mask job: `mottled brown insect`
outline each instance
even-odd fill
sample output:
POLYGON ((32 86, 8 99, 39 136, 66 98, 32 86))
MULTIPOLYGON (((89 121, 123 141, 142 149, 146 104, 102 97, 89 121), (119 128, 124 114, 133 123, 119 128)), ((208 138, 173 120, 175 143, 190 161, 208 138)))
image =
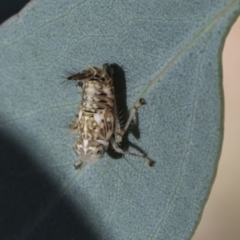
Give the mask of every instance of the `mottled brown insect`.
POLYGON ((123 150, 119 145, 122 141, 122 139, 128 128, 137 110, 141 105, 145 104, 145 100, 141 98, 130 111, 129 117, 123 129, 121 127, 116 104, 115 93, 113 83, 113 69, 110 64, 104 64, 102 68, 92 66, 83 71, 68 77, 68 80, 84 81, 76 84, 82 88, 82 100, 78 115, 71 125, 70 130, 78 134, 78 138, 74 145, 74 149, 81 158, 74 164, 77 169, 83 162, 96 162, 102 157, 109 146, 110 142, 116 152, 123 154, 127 154, 141 157, 147 162, 149 166, 153 166, 155 162, 150 159, 143 153, 135 153, 123 150))

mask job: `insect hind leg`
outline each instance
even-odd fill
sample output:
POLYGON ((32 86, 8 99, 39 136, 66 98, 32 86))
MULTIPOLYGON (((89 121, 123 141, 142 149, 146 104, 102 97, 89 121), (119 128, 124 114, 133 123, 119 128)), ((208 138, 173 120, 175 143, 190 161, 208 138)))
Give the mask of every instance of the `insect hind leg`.
POLYGON ((140 153, 142 152, 136 153, 124 150, 118 146, 118 143, 113 139, 115 138, 111 138, 111 143, 115 151, 119 153, 124 154, 140 157, 144 159, 150 167, 154 166, 155 165, 155 161, 151 160, 145 153, 140 153))
POLYGON ((114 106, 115 124, 115 129, 114 133, 115 137, 115 142, 118 143, 122 142, 122 139, 125 134, 126 133, 133 118, 139 107, 147 103, 146 102, 143 98, 140 98, 139 100, 133 107, 129 112, 130 112, 128 119, 123 129, 121 127, 116 104, 114 106))
MULTIPOLYGON (((142 158, 147 162, 149 166, 154 166, 155 162, 156 161, 151 160, 146 154, 141 152, 137 153, 135 153, 128 151, 122 149, 119 145, 120 142, 116 136, 118 136, 118 134, 116 134, 116 129, 115 132, 115 140, 112 136, 111 141, 111 143, 115 151, 119 153, 124 154, 141 157, 142 158)), ((147 103, 146 102, 143 98, 140 98, 139 100, 133 107, 130 111, 129 117, 126 124, 125 125, 124 129, 121 132, 119 138, 120 140, 120 137, 124 136, 133 118, 139 107, 147 103)), ((117 120, 119 120, 118 118, 117 120)))
POLYGON ((131 122, 133 118, 139 107, 141 107, 141 106, 146 104, 146 103, 145 99, 141 98, 140 98, 136 104, 131 108, 129 112, 129 116, 127 121, 125 125, 123 130, 123 134, 125 134, 128 129, 131 122))

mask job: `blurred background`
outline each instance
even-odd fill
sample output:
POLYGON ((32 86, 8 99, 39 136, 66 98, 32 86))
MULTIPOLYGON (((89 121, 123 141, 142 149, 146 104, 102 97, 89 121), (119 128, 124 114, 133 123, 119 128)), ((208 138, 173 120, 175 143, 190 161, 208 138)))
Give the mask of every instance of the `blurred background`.
MULTIPOLYGON (((219 163, 217 175, 209 198, 204 210, 201 221, 192 239, 193 240, 240 240, 240 160, 239 162, 240 156, 240 16, 231 29, 225 43, 222 56, 223 56, 223 79, 225 99, 225 111, 224 115, 225 121, 225 125, 223 147, 221 157, 219 163)), ((0 24, 8 18, 19 11, 29 0, 1 0, 0 17, 0 24)))
POLYGON ((225 113, 224 114, 224 135, 223 146, 218 168, 217 175, 208 200, 203 213, 201 221, 192 239, 193 240, 240 240, 240 16, 230 30, 225 42, 222 55, 223 59, 223 76, 225 113))

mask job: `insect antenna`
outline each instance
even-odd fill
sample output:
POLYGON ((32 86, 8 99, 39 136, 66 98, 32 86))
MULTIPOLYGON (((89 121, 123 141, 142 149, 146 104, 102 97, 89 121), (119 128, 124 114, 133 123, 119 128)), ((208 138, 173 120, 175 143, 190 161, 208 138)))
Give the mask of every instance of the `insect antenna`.
POLYGON ((63 71, 63 75, 60 76, 61 79, 64 79, 64 81, 60 83, 63 84, 68 84, 69 83, 69 79, 68 78, 76 73, 78 70, 74 70, 76 69, 69 71, 70 70, 65 70, 63 71))

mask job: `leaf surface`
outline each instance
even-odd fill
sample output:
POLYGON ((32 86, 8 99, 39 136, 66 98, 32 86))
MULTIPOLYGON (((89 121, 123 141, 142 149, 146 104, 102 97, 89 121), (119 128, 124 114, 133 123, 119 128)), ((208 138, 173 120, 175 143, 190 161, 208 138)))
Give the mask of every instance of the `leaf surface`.
POLYGON ((189 239, 197 225, 200 218, 214 178, 221 149, 223 130, 223 121, 221 53, 224 39, 240 10, 238 0, 204 1, 110 1, 106 0, 100 1, 52 1, 42 0, 31 3, 17 16, 4 23, 0 30, 0 117, 2 167, 1 172, 1 191, 5 193, 4 198, 3 224, 6 230, 2 239, 8 239, 14 226, 21 224, 14 230, 19 239, 70 239, 82 236, 93 239, 189 239), (94 164, 85 166, 77 172, 72 165, 78 159, 71 147, 78 136, 69 135, 68 127, 77 111, 81 97, 74 84, 62 84, 64 73, 80 71, 92 65, 101 67, 104 62, 116 63, 124 66, 126 73, 127 103, 130 108, 140 97, 144 97, 147 104, 139 109, 139 126, 141 134, 139 140, 129 135, 129 140, 146 152, 156 163, 155 168, 149 168, 141 159, 127 156, 117 160, 106 154, 105 158, 94 164))

